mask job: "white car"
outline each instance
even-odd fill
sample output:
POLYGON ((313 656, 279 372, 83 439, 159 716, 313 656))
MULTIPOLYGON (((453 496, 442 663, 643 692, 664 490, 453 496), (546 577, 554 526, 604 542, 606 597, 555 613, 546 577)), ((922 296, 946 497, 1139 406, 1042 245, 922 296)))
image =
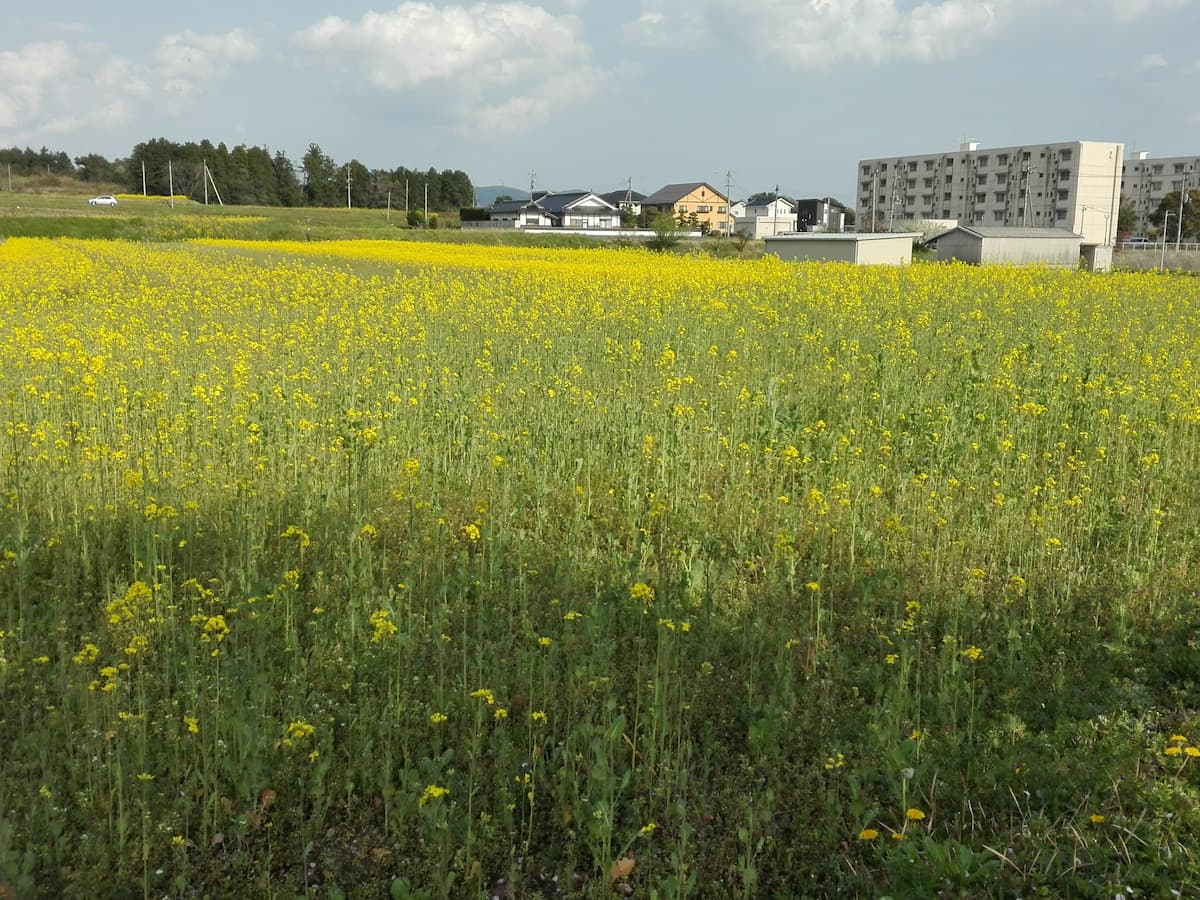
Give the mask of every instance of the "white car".
POLYGON ((89 200, 88 203, 92 206, 99 206, 114 207, 118 205, 117 199, 111 195, 100 195, 89 200))

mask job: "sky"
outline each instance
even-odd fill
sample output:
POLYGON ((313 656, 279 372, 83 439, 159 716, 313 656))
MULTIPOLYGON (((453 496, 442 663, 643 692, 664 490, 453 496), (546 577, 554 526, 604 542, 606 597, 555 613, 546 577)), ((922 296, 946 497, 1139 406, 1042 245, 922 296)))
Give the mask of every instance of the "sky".
POLYGON ((1119 141, 1157 156, 1200 155, 1200 0, 925 0, 415 0, 363 3, 346 0, 214 0, 186 5, 60 1, 6 19, 0 39, 0 144, 123 157, 139 142, 157 137, 261 146, 286 152, 296 164, 312 142, 341 164, 355 158, 371 168, 463 169, 475 184, 605 191, 631 186, 647 194, 672 182, 706 181, 737 198, 764 190, 853 201, 857 159, 955 150, 964 139, 992 147, 1077 140, 1119 141))

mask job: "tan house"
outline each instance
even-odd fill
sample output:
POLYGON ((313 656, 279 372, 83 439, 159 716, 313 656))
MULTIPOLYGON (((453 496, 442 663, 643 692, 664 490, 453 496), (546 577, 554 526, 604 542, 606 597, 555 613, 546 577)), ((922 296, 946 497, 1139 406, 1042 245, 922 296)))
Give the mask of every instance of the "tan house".
POLYGON ((724 233, 729 230, 730 220, 727 198, 707 182, 668 184, 641 201, 643 210, 669 211, 676 219, 690 220, 692 215, 704 230, 724 233))

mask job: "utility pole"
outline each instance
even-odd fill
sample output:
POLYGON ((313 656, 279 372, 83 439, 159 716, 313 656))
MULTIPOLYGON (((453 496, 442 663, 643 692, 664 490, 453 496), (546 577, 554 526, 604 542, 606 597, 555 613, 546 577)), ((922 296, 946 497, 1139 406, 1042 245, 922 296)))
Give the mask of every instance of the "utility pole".
POLYGON ((202 162, 203 172, 204 202, 206 206, 209 204, 208 189, 208 172, 205 158, 202 162))
POLYGON ((146 176, 145 163, 144 159, 141 163, 142 174, 143 190, 143 196, 146 197, 147 195, 147 187, 146 176))
POLYGON ((428 180, 426 180, 424 187, 424 215, 426 227, 428 227, 429 216, 428 193, 428 180))
POLYGON ((1184 206, 1187 201, 1188 173, 1185 172, 1181 181, 1180 200, 1179 209, 1177 219, 1177 233, 1176 250, 1181 250, 1182 225, 1183 219, 1184 206))
POLYGON ((877 198, 879 171, 878 164, 873 169, 871 204, 870 232, 874 233, 876 230, 877 198))
POLYGON ((390 212, 392 191, 389 186, 387 197, 387 210, 386 221, 390 224, 390 212))
POLYGON ((173 184, 173 170, 171 161, 169 160, 168 164, 169 180, 169 203, 171 208, 174 209, 173 184))
POLYGON ((404 206, 406 217, 409 210, 409 180, 406 176, 405 183, 405 202, 404 206))
POLYGON ((10 194, 12 192, 11 171, 11 162, 7 166, 7 178, 8 190, 10 194))
POLYGON ((732 186, 732 178, 733 174, 732 170, 727 170, 726 175, 726 236, 732 236, 732 212, 731 214, 732 198, 731 194, 732 186))
POLYGON ((352 185, 351 169, 348 163, 346 168, 347 202, 347 208, 351 209, 351 183, 352 185))
POLYGON ((536 174, 532 169, 529 174, 530 180, 529 195, 530 193, 530 200, 532 203, 536 180, 536 174))
POLYGON ((1159 272, 1163 270, 1165 262, 1165 255, 1167 243, 1167 237, 1169 218, 1174 212, 1167 210, 1164 214, 1162 233, 1163 240, 1160 255, 1160 261, 1159 272))

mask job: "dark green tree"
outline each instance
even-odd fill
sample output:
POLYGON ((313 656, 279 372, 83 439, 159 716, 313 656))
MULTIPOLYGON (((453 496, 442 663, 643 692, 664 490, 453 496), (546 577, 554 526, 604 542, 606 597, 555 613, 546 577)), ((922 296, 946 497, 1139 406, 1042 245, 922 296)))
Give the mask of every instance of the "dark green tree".
POLYGON ((312 143, 303 157, 302 168, 304 175, 304 191, 307 205, 316 206, 333 206, 338 205, 337 167, 332 158, 325 154, 317 144, 312 143))
POLYGON ((283 151, 277 151, 272 161, 272 167, 277 196, 282 206, 293 207, 302 205, 304 197, 300 182, 292 163, 283 151))
POLYGON ((1190 242, 1200 240, 1200 188, 1188 191, 1183 203, 1182 228, 1179 221, 1181 192, 1177 191, 1167 194, 1149 218, 1151 223, 1160 233, 1164 233, 1168 242, 1180 239, 1190 242))

